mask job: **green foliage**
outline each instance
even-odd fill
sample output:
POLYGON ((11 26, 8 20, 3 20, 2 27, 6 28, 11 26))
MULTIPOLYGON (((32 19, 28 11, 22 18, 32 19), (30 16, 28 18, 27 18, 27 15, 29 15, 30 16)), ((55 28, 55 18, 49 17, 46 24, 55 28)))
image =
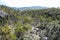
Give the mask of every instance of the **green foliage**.
POLYGON ((12 40, 16 40, 16 34, 9 34, 9 39, 12 40))
POLYGON ((29 30, 30 28, 31 30, 31 26, 29 25, 24 25, 18 22, 16 25, 17 26, 15 30, 17 32, 25 32, 29 30))

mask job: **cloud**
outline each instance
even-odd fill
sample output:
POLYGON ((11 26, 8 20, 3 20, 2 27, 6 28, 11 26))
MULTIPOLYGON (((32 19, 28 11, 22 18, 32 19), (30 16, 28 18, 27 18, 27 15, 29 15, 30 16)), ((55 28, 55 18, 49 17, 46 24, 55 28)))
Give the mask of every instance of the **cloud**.
POLYGON ((2 0, 2 3, 6 4, 7 6, 14 7, 19 7, 32 6, 40 6, 53 7, 60 7, 60 0, 2 0))

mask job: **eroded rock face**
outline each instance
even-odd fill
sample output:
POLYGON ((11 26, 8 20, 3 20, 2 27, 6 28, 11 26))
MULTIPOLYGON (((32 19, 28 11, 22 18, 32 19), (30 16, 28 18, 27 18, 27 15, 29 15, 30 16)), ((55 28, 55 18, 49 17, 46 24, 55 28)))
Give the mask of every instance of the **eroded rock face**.
POLYGON ((40 39, 39 34, 37 31, 38 30, 34 27, 32 27, 32 30, 27 32, 25 35, 24 40, 39 40, 40 39))
POLYGON ((1 10, 0 11, 0 26, 1 24, 4 25, 5 24, 7 19, 8 19, 8 14, 4 12, 1 10))
POLYGON ((14 22, 16 22, 17 19, 16 18, 13 14, 9 14, 4 12, 5 11, 0 10, 0 19, 2 24, 3 24, 7 21, 5 20, 8 20, 8 23, 11 24, 14 22), (3 21, 4 21, 4 22, 3 23, 3 21))

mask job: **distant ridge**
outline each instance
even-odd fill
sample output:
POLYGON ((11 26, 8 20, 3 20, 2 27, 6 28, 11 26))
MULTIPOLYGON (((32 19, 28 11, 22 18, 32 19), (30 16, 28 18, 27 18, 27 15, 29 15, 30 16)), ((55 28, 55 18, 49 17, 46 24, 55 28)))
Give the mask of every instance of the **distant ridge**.
POLYGON ((19 7, 13 7, 14 9, 25 10, 31 10, 42 9, 48 8, 49 7, 37 6, 33 6, 29 7, 23 7, 17 8, 19 7))

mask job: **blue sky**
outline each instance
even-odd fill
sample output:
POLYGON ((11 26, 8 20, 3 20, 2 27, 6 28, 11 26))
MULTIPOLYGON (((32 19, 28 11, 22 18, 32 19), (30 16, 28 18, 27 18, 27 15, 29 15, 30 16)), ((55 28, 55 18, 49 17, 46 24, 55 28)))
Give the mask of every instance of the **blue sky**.
POLYGON ((20 7, 33 6, 40 6, 53 7, 60 7, 60 0, 0 0, 0 4, 2 4, 12 7, 20 7))

